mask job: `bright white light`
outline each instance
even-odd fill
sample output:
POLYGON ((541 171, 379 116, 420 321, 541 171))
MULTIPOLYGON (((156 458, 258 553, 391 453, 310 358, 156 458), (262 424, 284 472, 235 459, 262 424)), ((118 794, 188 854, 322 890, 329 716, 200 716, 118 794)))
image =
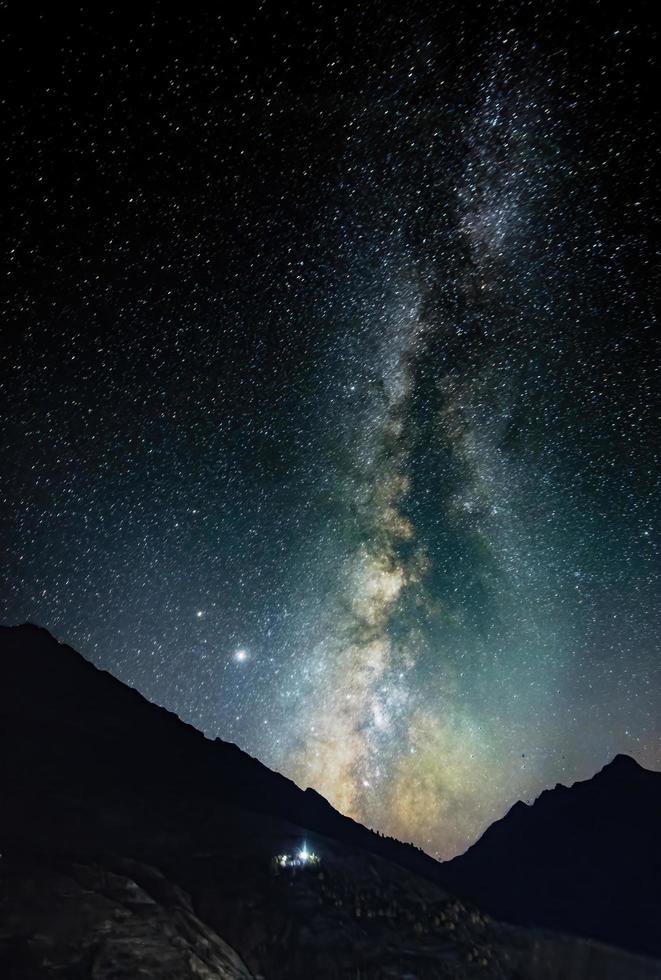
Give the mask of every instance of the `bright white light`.
POLYGON ((245 662, 248 658, 248 654, 246 650, 242 648, 237 650, 234 654, 234 660, 239 663, 245 662))
POLYGON ((306 863, 310 857, 310 853, 309 853, 304 846, 303 849, 300 850, 298 855, 300 860, 304 863, 306 863))
POLYGON ((203 617, 204 613, 204 611, 202 610, 197 610, 196 612, 196 616, 198 619, 203 617))

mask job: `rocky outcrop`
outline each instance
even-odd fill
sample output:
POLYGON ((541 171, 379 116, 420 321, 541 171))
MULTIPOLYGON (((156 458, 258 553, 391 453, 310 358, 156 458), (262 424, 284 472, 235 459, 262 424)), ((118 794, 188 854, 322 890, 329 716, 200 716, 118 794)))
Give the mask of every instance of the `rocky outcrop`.
POLYGON ((236 952, 194 914, 189 898, 155 870, 133 861, 118 861, 113 871, 99 864, 40 860, 16 853, 0 862, 0 974, 4 980, 42 980, 68 977, 95 980, 133 980, 139 976, 155 980, 249 980, 252 976, 236 952))

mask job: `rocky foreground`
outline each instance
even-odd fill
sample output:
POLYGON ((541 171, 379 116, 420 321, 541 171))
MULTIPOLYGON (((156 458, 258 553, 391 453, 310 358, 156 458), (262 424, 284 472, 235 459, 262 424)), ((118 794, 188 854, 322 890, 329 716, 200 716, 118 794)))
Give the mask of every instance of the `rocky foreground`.
POLYGON ((212 743, 32 626, 0 631, 0 712, 2 724, 0 843, 0 974, 3 980, 127 980, 140 977, 164 980, 239 978, 362 978, 499 978, 511 980, 645 980, 661 977, 661 963, 588 940, 505 925, 449 893, 435 873, 437 865, 415 851, 373 835, 225 743, 212 743), (302 852, 319 859, 279 865, 275 855, 302 852))

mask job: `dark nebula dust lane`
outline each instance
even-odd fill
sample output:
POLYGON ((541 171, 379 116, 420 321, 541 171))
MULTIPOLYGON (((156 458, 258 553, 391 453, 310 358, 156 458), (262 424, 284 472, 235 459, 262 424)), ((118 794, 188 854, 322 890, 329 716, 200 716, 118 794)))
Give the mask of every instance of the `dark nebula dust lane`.
POLYGON ((460 852, 517 799, 531 799, 547 786, 586 777, 618 751, 660 768, 658 369, 654 317, 658 299, 658 57, 650 3, 612 12, 602 4, 436 4, 284 5, 266 1, 232 14, 110 13, 30 14, 11 24, 4 119, 7 187, 4 310, 8 331, 1 351, 3 622, 35 621, 210 735, 229 739, 368 825, 447 857, 460 852))

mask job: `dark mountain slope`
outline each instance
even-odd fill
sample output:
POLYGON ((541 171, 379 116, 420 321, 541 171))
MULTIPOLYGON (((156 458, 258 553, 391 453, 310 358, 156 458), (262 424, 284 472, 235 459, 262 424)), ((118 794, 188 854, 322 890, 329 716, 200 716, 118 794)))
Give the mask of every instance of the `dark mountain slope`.
POLYGON ((267 980, 412 978, 438 980, 659 980, 660 964, 584 940, 504 926, 451 896, 439 882, 444 868, 414 848, 379 836, 337 813, 316 792, 304 791, 228 743, 210 741, 35 627, 0 628, 0 976, 5 980, 130 980, 145 974, 156 980, 224 980, 264 976, 267 980), (273 863, 274 854, 295 854, 304 842, 321 856, 321 863, 284 871, 273 863))
POLYGON ((58 787, 79 787, 82 799, 92 793, 113 798, 137 789, 144 796, 181 802, 190 796, 280 817, 349 844, 370 850, 415 872, 436 878, 439 864, 415 847, 378 835, 334 810, 327 801, 312 789, 300 790, 293 782, 272 771, 234 745, 218 739, 212 741, 168 711, 152 703, 104 671, 100 671, 71 648, 55 641, 47 631, 28 624, 14 628, 0 627, 0 716, 8 734, 13 736, 13 751, 3 759, 0 774, 3 786, 24 785, 57 792, 58 787))
POLYGON ((628 756, 619 755, 590 780, 545 791, 531 806, 518 802, 503 819, 493 824, 466 853, 443 865, 446 883, 457 891, 476 900, 491 913, 512 922, 539 925, 608 940, 639 951, 661 957, 661 773, 647 770, 628 756))

